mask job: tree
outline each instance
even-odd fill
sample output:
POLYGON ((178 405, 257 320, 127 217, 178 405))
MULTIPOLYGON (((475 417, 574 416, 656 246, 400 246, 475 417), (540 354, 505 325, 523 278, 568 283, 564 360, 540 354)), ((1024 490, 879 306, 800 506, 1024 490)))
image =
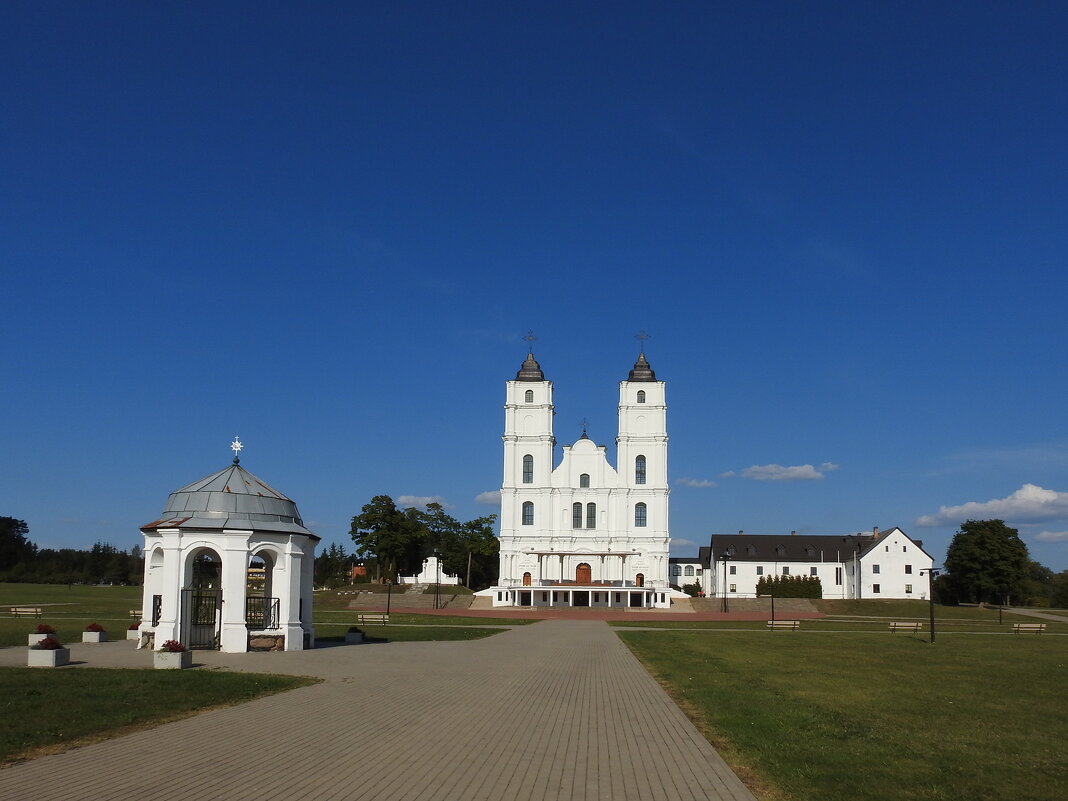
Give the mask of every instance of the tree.
POLYGON ((9 517, 0 517, 0 572, 9 571, 19 564, 23 564, 32 561, 38 549, 28 538, 29 527, 24 521, 9 517))
POLYGON ((350 533, 355 544, 358 556, 376 556, 383 578, 395 580, 400 562, 414 542, 418 541, 419 526, 411 517, 397 509, 391 496, 382 495, 373 497, 370 503, 363 505, 361 514, 353 517, 350 533))
POLYGON ((1066 570, 1054 575, 1050 584, 1050 605, 1055 608, 1060 609, 1068 609, 1068 570, 1066 570))
POLYGON ((1004 595, 1016 591, 1025 574, 1028 561, 1028 551, 1016 529, 1007 526, 1003 520, 967 520, 955 535, 947 551, 945 565, 953 591, 960 600, 979 603, 1000 601, 1004 595))

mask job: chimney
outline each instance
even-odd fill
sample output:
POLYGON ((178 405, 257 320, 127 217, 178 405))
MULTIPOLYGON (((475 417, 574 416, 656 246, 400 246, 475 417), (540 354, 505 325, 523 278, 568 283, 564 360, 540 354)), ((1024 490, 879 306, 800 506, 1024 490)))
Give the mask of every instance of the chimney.
POLYGON ((739 529, 738 534, 740 536, 744 535, 744 531, 739 529))
POLYGON ((879 528, 877 527, 873 527, 873 539, 878 539, 879 535, 879 528))
POLYGON ((791 530, 791 536, 796 536, 797 533, 796 530, 791 530))

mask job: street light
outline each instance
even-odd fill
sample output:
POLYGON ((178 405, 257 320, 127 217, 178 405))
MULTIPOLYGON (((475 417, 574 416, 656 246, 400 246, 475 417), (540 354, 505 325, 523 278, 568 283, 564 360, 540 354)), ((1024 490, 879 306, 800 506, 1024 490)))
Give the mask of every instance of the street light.
POLYGON ((390 612, 391 590, 393 584, 392 580, 387 578, 388 579, 383 580, 387 587, 387 606, 386 611, 387 619, 390 612))
POLYGON ((775 594, 765 594, 763 595, 757 595, 757 598, 771 598, 771 622, 774 623, 776 618, 775 617, 775 594))
POLYGON ((440 609, 440 553, 436 550, 434 553, 436 568, 436 578, 434 598, 434 609, 440 609))
POLYGON ((720 555, 723 562, 723 594, 721 611, 724 613, 729 613, 729 603, 727 595, 728 583, 727 566, 727 562, 730 556, 729 551, 725 551, 720 555))
POLYGON ((940 573, 942 569, 934 568, 929 569, 922 569, 918 571, 920 575, 927 573, 929 581, 929 589, 928 593, 930 614, 930 642, 932 645, 935 641, 936 630, 935 632, 935 618, 933 592, 933 581, 940 573))

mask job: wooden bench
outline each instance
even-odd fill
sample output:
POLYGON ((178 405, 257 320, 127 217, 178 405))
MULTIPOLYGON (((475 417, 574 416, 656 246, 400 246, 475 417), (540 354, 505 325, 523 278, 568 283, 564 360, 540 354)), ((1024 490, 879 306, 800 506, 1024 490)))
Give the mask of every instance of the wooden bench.
POLYGON ((913 633, 917 633, 921 631, 924 624, 921 622, 911 622, 895 621, 889 623, 889 630, 893 633, 899 630, 906 631, 913 633))
POLYGON ((388 624, 389 620, 389 615, 384 613, 364 613, 360 614, 357 614, 357 624, 388 624))
POLYGON ((796 630, 800 628, 800 620, 768 620, 767 622, 768 628, 772 630, 785 629, 796 630))
POLYGON ((11 607, 10 610, 11 615, 17 617, 33 617, 40 618, 42 615, 42 609, 39 607, 11 607))
POLYGON ((1017 634, 1022 633, 1029 633, 1040 634, 1044 632, 1047 624, 1043 623, 1012 623, 1013 633, 1017 634))
POLYGON ((129 616, 132 618, 139 619, 143 619, 143 614, 142 610, 129 610, 129 616))

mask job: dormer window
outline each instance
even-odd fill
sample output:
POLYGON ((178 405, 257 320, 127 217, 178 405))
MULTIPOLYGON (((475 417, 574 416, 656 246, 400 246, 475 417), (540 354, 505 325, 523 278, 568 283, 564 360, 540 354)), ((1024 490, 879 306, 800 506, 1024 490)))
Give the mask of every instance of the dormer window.
POLYGON ((749 556, 756 556, 756 550, 755 546, 750 545, 746 547, 746 554, 749 556))
POLYGON ((637 393, 637 403, 642 404, 646 403, 646 392, 643 390, 639 390, 637 393))
POLYGON ((782 545, 777 545, 775 551, 777 556, 785 556, 785 547, 782 545))
POLYGON ((534 403, 534 394, 533 390, 528 389, 525 393, 525 403, 534 403))
POLYGON ((590 478, 589 474, 584 473, 579 476, 579 482, 580 488, 590 488, 590 478))

